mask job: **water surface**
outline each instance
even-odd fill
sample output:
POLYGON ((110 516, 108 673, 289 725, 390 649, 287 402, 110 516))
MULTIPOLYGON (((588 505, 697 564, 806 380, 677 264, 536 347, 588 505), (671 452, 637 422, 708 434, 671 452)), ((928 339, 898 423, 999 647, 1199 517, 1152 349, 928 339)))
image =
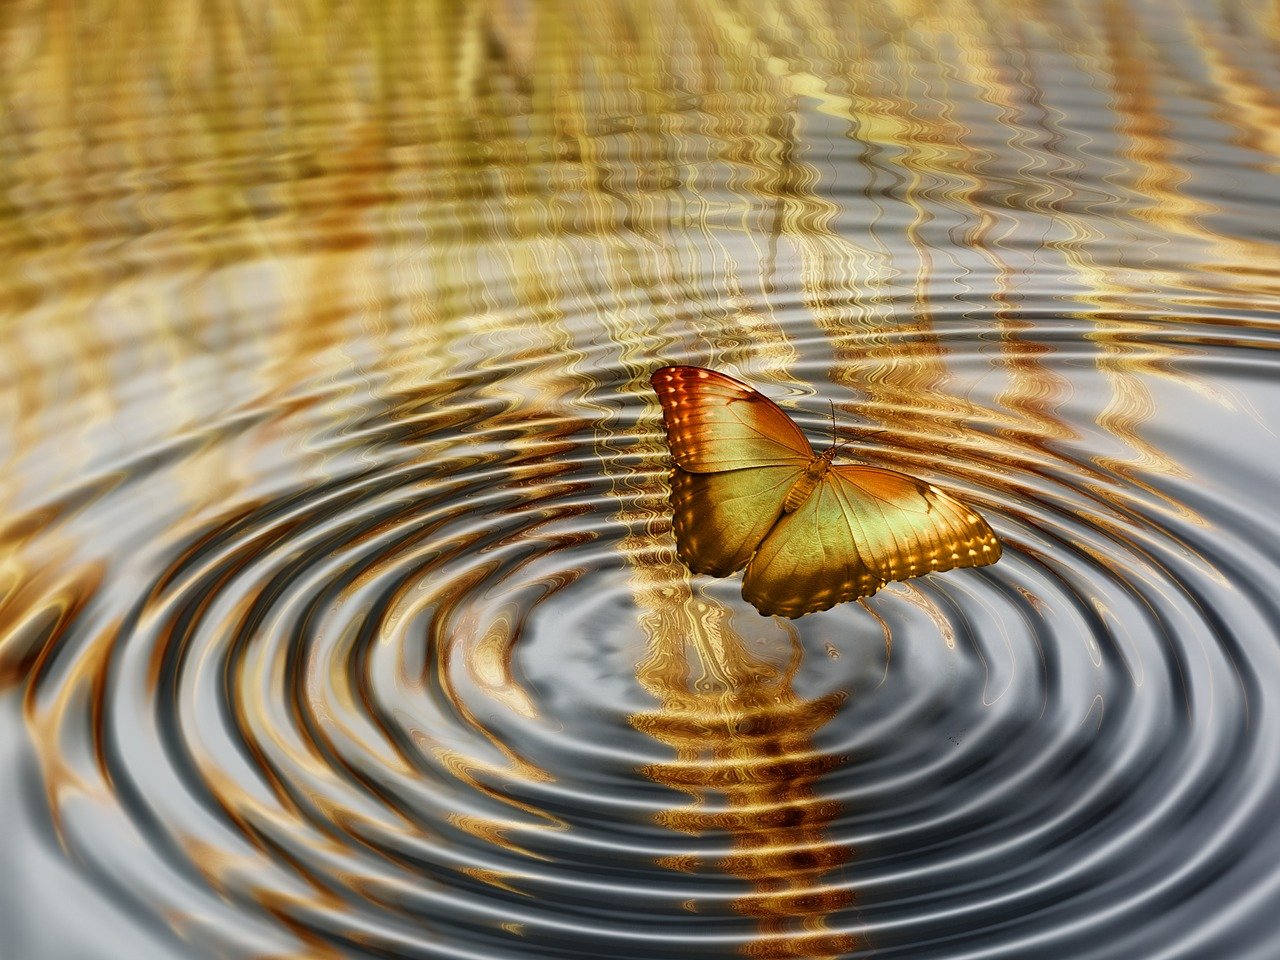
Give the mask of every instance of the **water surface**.
POLYGON ((1272 742, 1280 703, 1280 446, 1276 14, 1264 3, 1228 1, 683 2, 82 3, 0 11, 0 405, 0 868, 0 956, 36 960, 141 958, 1029 958, 1270 960, 1280 944, 1280 765, 1272 742), (833 402, 853 457, 922 476, 978 506, 1006 544, 997 566, 920 579, 794 622, 759 617, 729 580, 690 577, 675 557, 666 504, 666 453, 649 374, 673 361, 724 369, 772 395, 821 445, 833 402))

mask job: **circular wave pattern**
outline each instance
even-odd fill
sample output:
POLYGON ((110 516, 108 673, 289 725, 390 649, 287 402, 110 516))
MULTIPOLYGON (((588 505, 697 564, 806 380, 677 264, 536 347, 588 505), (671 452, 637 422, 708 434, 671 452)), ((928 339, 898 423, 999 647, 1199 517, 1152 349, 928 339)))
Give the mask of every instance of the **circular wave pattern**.
POLYGON ((0 114, 0 292, 13 349, 0 352, 0 710, 0 744, 21 828, 0 835, 0 864, 19 864, 0 909, 23 960, 194 958, 910 958, 914 960, 1272 960, 1280 896, 1280 769, 1270 742, 1280 692, 1280 511, 1274 499, 1278 301, 1265 213, 1274 207, 1273 23, 1257 4, 951 3, 770 4, 768 16, 717 0, 675 3, 660 17, 608 2, 370 3, 242 9, 78 1, 74 18, 22 4, 0 12, 6 110, 0 114), (852 456, 927 478, 978 505, 1006 544, 995 566, 920 579, 791 623, 759 616, 740 596, 740 578, 691 578, 674 557, 653 369, 673 361, 726 369, 780 401, 820 446, 834 407, 852 456))
MULTIPOLYGON (((1267 890, 1270 822, 1280 778, 1267 746, 1278 612, 1269 587, 1278 565, 1264 533, 1277 518, 1243 510, 1185 480, 1160 488, 1016 435, 938 454, 950 437, 890 428, 861 442, 859 456, 931 476, 981 503, 1007 544, 996 567, 892 585, 875 599, 784 624, 751 611, 734 580, 690 582, 671 554, 653 398, 629 388, 595 398, 623 410, 620 427, 586 419, 523 421, 518 441, 494 404, 407 405, 351 432, 380 462, 306 489, 266 498, 185 538, 111 631, 58 649, 37 675, 32 727, 57 744, 84 730, 114 804, 113 842, 103 843, 104 821, 65 799, 72 775, 48 767, 61 840, 137 912, 161 914, 189 939, 257 955, 300 941, 321 956, 690 956, 1147 956, 1169 947, 1165 929, 1146 922, 1180 903, 1187 931, 1267 890)), ((810 397, 796 415, 816 438, 826 398, 810 397)))

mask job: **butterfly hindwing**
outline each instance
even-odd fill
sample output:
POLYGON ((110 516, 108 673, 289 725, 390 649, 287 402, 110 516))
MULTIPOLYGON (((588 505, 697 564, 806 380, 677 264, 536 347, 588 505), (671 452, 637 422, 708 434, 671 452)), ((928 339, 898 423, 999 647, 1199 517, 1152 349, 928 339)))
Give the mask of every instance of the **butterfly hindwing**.
POLYGON ((743 582, 743 596, 762 613, 793 618, 876 592, 885 580, 866 563, 860 550, 855 526, 850 520, 845 499, 834 485, 823 480, 794 512, 784 515, 764 539, 748 566, 743 582))
POLYGON ((817 484, 811 496, 793 513, 784 516, 764 538, 744 577, 743 596, 763 613, 795 617, 874 593, 886 582, 957 568, 986 565, 999 559, 1002 547, 988 525, 976 512, 929 483, 892 471, 857 465, 834 466, 817 484))
POLYGON ((770 466, 791 465, 801 468, 815 456, 805 436, 785 412, 765 396, 733 378, 697 367, 669 366, 657 370, 650 380, 661 402, 669 446, 677 466, 689 472, 706 473, 770 466))
POLYGON ((784 498, 802 471, 790 466, 771 466, 714 473, 692 473, 676 468, 671 477, 671 502, 673 510, 673 524, 679 556, 693 572, 725 576, 743 567, 782 514, 784 498))

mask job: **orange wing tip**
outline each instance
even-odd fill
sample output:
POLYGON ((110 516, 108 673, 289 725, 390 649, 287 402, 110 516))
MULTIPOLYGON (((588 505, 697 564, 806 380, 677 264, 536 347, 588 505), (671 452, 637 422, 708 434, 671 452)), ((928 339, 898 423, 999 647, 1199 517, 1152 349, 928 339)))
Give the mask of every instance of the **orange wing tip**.
POLYGON ((670 366, 665 366, 653 372, 648 382, 656 388, 661 384, 668 384, 676 378, 673 372, 677 368, 670 366))
POLYGON ((706 379, 714 375, 714 371, 709 371, 704 368, 685 365, 668 365, 655 370, 649 380, 650 384, 656 387, 660 384, 667 385, 677 382, 683 378, 706 379))

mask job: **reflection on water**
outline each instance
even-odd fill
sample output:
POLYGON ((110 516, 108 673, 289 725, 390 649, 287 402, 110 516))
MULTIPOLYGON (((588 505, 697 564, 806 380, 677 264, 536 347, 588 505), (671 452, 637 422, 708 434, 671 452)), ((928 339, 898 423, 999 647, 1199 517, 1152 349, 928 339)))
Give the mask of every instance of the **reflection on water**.
MULTIPOLYGON (((655 636, 652 653, 639 672, 642 684, 662 700, 662 709, 640 713, 631 719, 635 726, 674 751, 674 760, 650 765, 643 772, 655 781, 691 795, 692 805, 658 815, 660 825, 695 836, 718 830, 732 837, 732 849, 714 861, 714 868, 749 882, 752 892, 732 900, 732 908, 759 920, 760 938, 745 948, 750 955, 764 957, 836 957, 856 948, 858 940, 853 934, 827 930, 826 917, 853 903, 853 890, 826 877, 852 857, 848 846, 831 841, 826 830, 840 811, 840 802, 817 794, 816 781, 841 763, 841 757, 814 749, 813 733, 834 719, 845 697, 837 692, 807 701, 797 696, 792 686, 798 655, 781 671, 747 655, 743 641, 724 625, 724 609, 713 612, 698 603, 703 616, 686 635, 697 654, 694 660, 683 650, 666 650, 676 631, 655 636), (696 663, 697 678, 689 676, 696 663)), ((666 865, 685 872, 699 867, 697 853, 667 858, 666 865)))
POLYGON ((1275 176, 1280 149, 1274 9, 1246 0, 913 3, 509 0, 322 4, 81 1, 0 10, 0 286, 5 350, 0 351, 0 747, 6 888, 0 896, 0 955, 26 958, 683 957, 1271 957, 1280 895, 1280 772, 1267 736, 1280 703, 1277 464, 1275 176), (759 385, 816 437, 832 403, 861 433, 857 457, 938 482, 980 508, 1006 544, 1000 564, 956 578, 928 578, 789 624, 756 615, 730 582, 690 577, 673 553, 659 412, 646 381, 665 362, 713 366, 759 385))

